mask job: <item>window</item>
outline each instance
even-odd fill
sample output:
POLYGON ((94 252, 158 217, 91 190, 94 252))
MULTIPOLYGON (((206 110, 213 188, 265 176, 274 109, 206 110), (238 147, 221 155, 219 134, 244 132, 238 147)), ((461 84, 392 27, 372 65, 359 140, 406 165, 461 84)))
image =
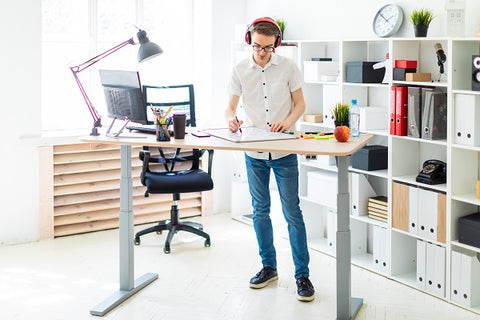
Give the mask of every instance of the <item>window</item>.
POLYGON ((193 0, 160 1, 156 0, 95 0, 87 1, 65 0, 42 0, 42 130, 55 130, 91 128, 93 121, 68 66, 77 65, 132 37, 136 40, 136 26, 147 31, 149 38, 162 47, 165 53, 159 57, 140 64, 135 61, 139 45, 125 47, 78 74, 80 80, 93 104, 102 116, 102 123, 105 127, 110 121, 106 115, 105 101, 99 79, 98 69, 139 70, 142 84, 153 85, 172 85, 193 82, 193 0))

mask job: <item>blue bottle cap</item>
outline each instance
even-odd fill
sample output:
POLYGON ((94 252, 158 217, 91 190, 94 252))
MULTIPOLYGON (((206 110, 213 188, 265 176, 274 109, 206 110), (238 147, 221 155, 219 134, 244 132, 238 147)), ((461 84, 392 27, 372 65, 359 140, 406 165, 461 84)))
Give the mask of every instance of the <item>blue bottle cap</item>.
POLYGON ((351 102, 353 104, 357 104, 357 100, 356 99, 352 99, 351 102))

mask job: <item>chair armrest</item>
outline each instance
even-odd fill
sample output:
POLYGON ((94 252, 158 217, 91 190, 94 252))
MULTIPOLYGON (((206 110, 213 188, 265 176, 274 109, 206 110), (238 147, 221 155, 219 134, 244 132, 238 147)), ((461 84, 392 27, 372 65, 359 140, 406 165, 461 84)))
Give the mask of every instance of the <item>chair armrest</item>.
POLYGON ((145 185, 145 175, 147 171, 149 171, 150 152, 151 151, 145 150, 140 150, 139 155, 140 160, 142 160, 143 164, 142 164, 141 181, 142 184, 145 185))
POLYGON ((209 155, 208 158, 208 174, 211 176, 212 163, 213 161, 214 150, 213 149, 211 150, 207 150, 209 155))

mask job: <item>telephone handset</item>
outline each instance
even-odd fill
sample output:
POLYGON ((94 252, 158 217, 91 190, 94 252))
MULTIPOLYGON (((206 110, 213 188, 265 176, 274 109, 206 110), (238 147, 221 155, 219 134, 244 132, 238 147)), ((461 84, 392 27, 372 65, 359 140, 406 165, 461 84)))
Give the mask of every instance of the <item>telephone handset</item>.
POLYGON ((416 178, 416 181, 419 182, 432 185, 437 184, 441 184, 446 182, 446 166, 445 162, 439 160, 431 159, 433 160, 428 160, 423 163, 422 169, 416 178))

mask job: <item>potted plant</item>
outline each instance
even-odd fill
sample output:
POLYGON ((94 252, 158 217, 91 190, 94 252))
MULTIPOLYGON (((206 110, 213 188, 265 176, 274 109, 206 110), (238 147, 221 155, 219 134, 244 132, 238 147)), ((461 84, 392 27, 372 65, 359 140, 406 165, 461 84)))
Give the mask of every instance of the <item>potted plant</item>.
POLYGON ((415 37, 426 37, 429 25, 433 19, 434 17, 432 11, 425 9, 415 9, 411 12, 410 16, 410 20, 413 25, 414 25, 414 29, 415 37))
POLYGON ((280 28, 282 35, 281 39, 283 40, 284 33, 287 22, 283 19, 276 19, 275 21, 280 28))
POLYGON ((345 103, 338 102, 333 109, 334 121, 335 124, 334 135, 338 142, 347 142, 350 136, 349 121, 349 104, 345 103))

